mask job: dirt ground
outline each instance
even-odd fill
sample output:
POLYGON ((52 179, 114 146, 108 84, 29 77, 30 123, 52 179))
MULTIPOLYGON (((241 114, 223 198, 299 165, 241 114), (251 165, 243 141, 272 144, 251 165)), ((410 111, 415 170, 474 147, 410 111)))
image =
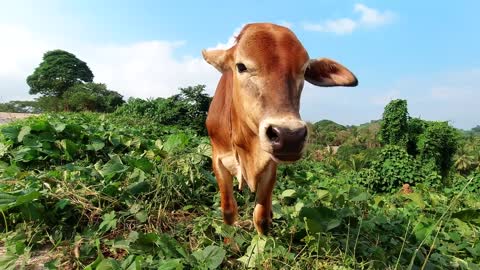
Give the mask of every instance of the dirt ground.
POLYGON ((28 117, 33 116, 36 114, 24 113, 16 113, 0 112, 0 124, 7 123, 17 119, 27 118, 28 117))

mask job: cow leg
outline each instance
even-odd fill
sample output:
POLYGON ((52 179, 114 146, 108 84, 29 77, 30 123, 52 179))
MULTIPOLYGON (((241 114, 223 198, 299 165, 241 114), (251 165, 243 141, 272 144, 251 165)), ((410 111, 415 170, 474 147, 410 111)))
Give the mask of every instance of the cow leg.
POLYGON ((221 198, 221 206, 223 217, 224 222, 227 224, 232 225, 235 221, 237 213, 237 205, 233 193, 233 177, 224 165, 220 159, 214 158, 213 163, 214 172, 216 177, 220 192, 221 198))
POLYGON ((276 166, 269 166, 264 176, 258 183, 256 193, 256 205, 254 210, 253 217, 254 224, 256 229, 259 234, 267 234, 272 222, 272 194, 276 179, 276 166))

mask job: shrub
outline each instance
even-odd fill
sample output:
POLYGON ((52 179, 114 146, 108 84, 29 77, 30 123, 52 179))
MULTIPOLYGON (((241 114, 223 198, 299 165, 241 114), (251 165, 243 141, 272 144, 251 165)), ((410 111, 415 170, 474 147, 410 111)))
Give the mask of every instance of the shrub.
POLYGON ((453 157, 458 147, 458 142, 459 134, 457 130, 450 126, 449 126, 447 122, 429 122, 424 132, 420 135, 417 143, 417 147, 419 152, 419 156, 422 162, 425 163, 433 162, 438 173, 445 179, 447 176, 450 169, 453 164, 453 157))
POLYGON ((408 119, 407 100, 396 99, 398 100, 393 100, 385 107, 381 124, 380 134, 379 132, 381 142, 385 145, 387 144, 403 146, 406 146, 407 142, 408 134, 408 119))
POLYGON ((409 156, 406 150, 399 146, 393 145, 386 145, 381 151, 377 160, 373 161, 370 169, 362 169, 359 174, 360 182, 375 192, 390 192, 398 190, 404 183, 413 184, 422 179, 422 176, 419 170, 419 166, 411 156, 409 156))

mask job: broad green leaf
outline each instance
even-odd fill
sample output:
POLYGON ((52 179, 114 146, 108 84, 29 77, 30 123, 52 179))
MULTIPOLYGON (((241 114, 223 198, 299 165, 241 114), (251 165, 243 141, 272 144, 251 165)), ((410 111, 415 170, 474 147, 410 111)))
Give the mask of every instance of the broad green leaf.
POLYGON ((422 209, 426 208, 425 207, 425 203, 423 198, 421 194, 417 192, 413 192, 415 193, 404 194, 403 196, 409 199, 417 206, 422 209))
POLYGON ((415 229, 414 233, 417 240, 419 241, 423 241, 427 236, 431 235, 431 234, 435 227, 435 224, 433 223, 429 224, 419 223, 415 228, 415 229))
POLYGON ((31 124, 30 125, 31 130, 36 131, 45 131, 49 129, 51 127, 48 121, 43 119, 38 119, 31 124))
POLYGON ((198 153, 204 156, 211 157, 212 155, 212 149, 210 144, 199 144, 197 148, 197 153, 198 153))
POLYGON ((153 165, 147 158, 143 157, 140 158, 131 160, 131 165, 132 165, 137 168, 138 168, 147 173, 151 172, 154 166, 153 165))
POLYGON ((105 258, 96 266, 95 270, 114 270, 121 269, 121 265, 115 260, 110 258, 105 258))
POLYGON ((368 193, 364 192, 363 192, 359 194, 358 194, 351 198, 350 197, 350 201, 355 202, 365 201, 368 200, 369 196, 368 193))
POLYGON ((159 262, 158 270, 180 270, 184 269, 183 264, 181 259, 166 259, 168 260, 163 260, 159 262))
POLYGON ((29 134, 30 134, 31 130, 30 126, 23 126, 20 130, 19 134, 18 132, 18 136, 17 138, 18 142, 22 142, 24 137, 29 134))
POLYGON ((160 250, 160 253, 166 258, 186 258, 187 254, 183 247, 173 238, 166 234, 160 234, 157 239, 156 243, 160 250))
POLYGON ((23 147, 19 148, 16 149, 18 149, 14 154, 14 160, 24 162, 29 162, 38 158, 39 157, 39 153, 36 149, 29 147, 23 147))
POLYGON ((164 143, 163 146, 165 151, 170 152, 175 152, 179 151, 184 150, 189 141, 189 136, 183 133, 177 133, 179 134, 170 135, 164 143))
POLYGON ((31 191, 27 193, 22 195, 18 196, 16 200, 16 205, 19 205, 30 202, 34 200, 39 198, 41 195, 42 194, 38 191, 31 191))
POLYGON ((59 133, 65 130, 66 126, 66 124, 64 123, 57 123, 53 124, 55 131, 59 133))
POLYGON ((68 139, 64 139, 60 141, 60 145, 66 156, 67 160, 72 160, 75 156, 79 150, 79 146, 72 141, 68 139))
POLYGON ((281 195, 279 196, 282 198, 294 198, 296 194, 296 191, 293 189, 288 189, 284 191, 283 191, 281 195))
POLYGON ((148 217, 148 213, 145 211, 140 211, 135 214, 135 217, 139 222, 143 223, 147 221, 148 217))
POLYGON ((103 220, 101 224, 99 226, 99 230, 103 232, 106 232, 111 230, 112 229, 116 228, 117 224, 117 220, 115 217, 115 213, 114 211, 110 211, 112 212, 103 215, 103 220))
POLYGON ((317 190, 317 192, 316 192, 318 200, 322 200, 328 196, 329 195, 329 191, 327 190, 320 189, 322 190, 317 190))
POLYGON ((18 126, 8 126, 1 129, 1 133, 8 139, 12 141, 17 141, 18 136, 21 128, 18 126))
POLYGON ((314 233, 321 232, 325 232, 334 228, 341 224, 341 220, 337 218, 336 213, 332 209, 321 206, 316 208, 304 207, 301 210, 299 216, 302 221, 305 220, 307 224, 310 231, 314 233))
POLYGON ((118 155, 113 155, 109 161, 104 165, 102 167, 100 171, 99 172, 104 178, 109 179, 116 175, 124 172, 128 170, 128 166, 125 166, 118 155))
POLYGON ((17 198, 18 197, 7 193, 0 192, 0 207, 2 207, 2 205, 6 205, 15 202, 17 198))
POLYGON ((140 181, 130 185, 127 187, 127 191, 132 195, 136 195, 147 192, 151 190, 150 184, 146 181, 140 181))
POLYGON ((90 150, 94 151, 98 151, 104 148, 105 146, 105 144, 103 140, 96 138, 94 140, 93 138, 91 142, 87 147, 87 149, 90 150))
POLYGON ((215 269, 220 266, 226 254, 226 251, 222 248, 217 246, 211 245, 212 246, 208 246, 202 250, 198 250, 196 251, 192 254, 197 260, 201 265, 203 265, 209 269, 215 269))
POLYGON ((246 253, 245 251, 245 255, 238 259, 238 261, 242 262, 246 267, 251 268, 255 267, 256 265, 257 258, 264 252, 267 242, 264 236, 255 235, 252 239, 250 246, 248 247, 246 253))

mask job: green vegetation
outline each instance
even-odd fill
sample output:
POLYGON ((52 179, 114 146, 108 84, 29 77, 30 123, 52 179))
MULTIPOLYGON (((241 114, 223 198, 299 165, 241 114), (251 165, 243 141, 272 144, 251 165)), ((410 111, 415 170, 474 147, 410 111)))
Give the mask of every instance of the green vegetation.
POLYGON ((205 85, 198 85, 192 87, 180 88, 180 94, 175 95, 168 98, 158 98, 151 100, 145 100, 137 98, 131 98, 125 105, 120 107, 114 114, 118 116, 133 116, 151 121, 157 125, 162 125, 186 127, 193 129, 203 136, 207 134, 205 123, 208 110, 211 99, 205 92, 205 85))
POLYGON ((124 103, 123 96, 116 92, 108 89, 105 84, 97 83, 92 82, 94 75, 86 63, 79 59, 71 53, 61 50, 53 50, 45 53, 42 62, 26 80, 30 88, 30 94, 35 95, 41 95, 33 101, 12 101, 5 103, 0 103, 0 112, 7 112, 28 113, 49 112, 58 112, 62 111, 75 112, 83 111, 102 112, 112 112, 119 106, 124 103))
POLYGON ((381 129, 389 126, 380 121, 358 126, 342 126, 330 121, 312 124, 311 143, 304 159, 296 163, 280 166, 273 201, 273 228, 270 236, 258 236, 251 223, 254 195, 247 191, 235 192, 239 207, 239 223, 235 226, 223 225, 219 205, 219 194, 211 168, 211 149, 203 127, 209 100, 202 85, 181 89, 181 94, 165 99, 148 100, 132 99, 111 114, 75 113, 48 114, 0 126, 0 243, 6 250, 0 257, 0 269, 28 268, 32 258, 43 261, 47 269, 233 269, 257 268, 264 269, 480 269, 480 200, 480 137, 470 133, 462 135, 446 123, 407 118, 406 125, 392 131, 390 136, 402 139, 404 143, 380 145, 378 137, 381 129))
POLYGON ((79 59, 74 55, 68 52, 61 50, 53 50, 45 53, 42 62, 27 79, 27 83, 30 87, 30 94, 41 94, 47 96, 53 96, 60 97, 71 87, 78 83, 92 82, 94 76, 87 64, 79 59))

